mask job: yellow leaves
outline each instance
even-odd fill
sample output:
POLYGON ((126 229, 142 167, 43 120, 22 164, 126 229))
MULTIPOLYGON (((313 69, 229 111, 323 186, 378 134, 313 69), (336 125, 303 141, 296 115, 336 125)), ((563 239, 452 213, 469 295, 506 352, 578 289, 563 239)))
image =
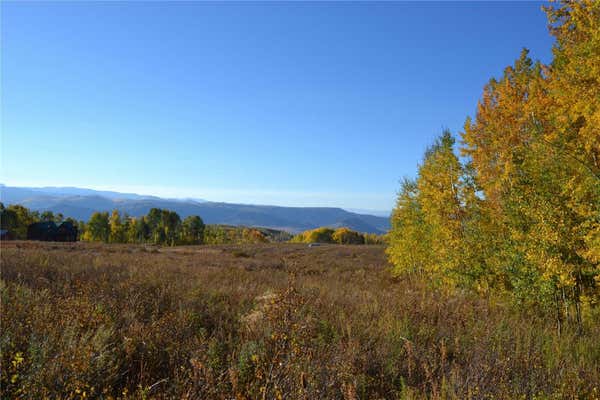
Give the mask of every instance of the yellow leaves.
POLYGON ((13 367, 18 367, 24 360, 23 353, 21 352, 17 352, 13 358, 12 362, 13 367))
POLYGON ((346 227, 342 227, 335 230, 332 236, 333 241, 340 244, 365 244, 365 237, 361 234, 346 227))
POLYGON ((334 243, 333 235, 335 230, 325 227, 321 227, 315 229, 306 231, 301 233, 297 235, 293 238, 292 242, 301 243, 334 243))
POLYGON ((480 291, 490 282, 526 296, 539 296, 541 301, 559 301, 551 294, 560 289, 562 302, 579 303, 586 296, 600 300, 600 1, 585 0, 580 2, 562 2, 556 10, 550 10, 549 15, 557 41, 551 66, 534 63, 524 49, 514 64, 506 68, 502 77, 490 80, 483 92, 475 118, 467 118, 464 126, 462 155, 467 157, 468 164, 462 165, 452 151, 452 138, 445 134, 425 154, 416 182, 403 186, 393 215, 388 254, 397 274, 414 272, 423 273, 449 286, 464 278, 480 291))
POLYGON ((19 379, 19 368, 23 363, 25 359, 22 352, 16 352, 11 361, 11 366, 10 371, 13 372, 10 376, 10 380, 11 384, 16 384, 19 379))
POLYGON ((581 305, 581 312, 582 316, 585 320, 589 320, 589 318, 591 318, 593 314, 593 308, 597 306, 598 304, 598 300, 593 298, 592 296, 584 295, 580 297, 581 305))
POLYGON ((258 229, 248 228, 244 228, 242 231, 242 240, 246 243, 267 243, 268 241, 267 237, 260 231, 258 229))
POLYGON ((552 282, 556 282, 557 287, 561 288, 565 287, 569 287, 575 284, 575 279, 572 273, 573 269, 573 266, 563 262, 557 257, 549 257, 538 261, 543 265, 543 278, 552 282))
POLYGON ((455 139, 446 130, 427 151, 423 163, 419 168, 417 181, 404 181, 392 218, 392 228, 389 238, 388 256, 394 265, 396 274, 410 273, 425 274, 452 286, 455 282, 454 273, 462 263, 463 253, 463 227, 467 216, 466 205, 474 196, 473 189, 466 183, 465 172, 453 149, 455 139))

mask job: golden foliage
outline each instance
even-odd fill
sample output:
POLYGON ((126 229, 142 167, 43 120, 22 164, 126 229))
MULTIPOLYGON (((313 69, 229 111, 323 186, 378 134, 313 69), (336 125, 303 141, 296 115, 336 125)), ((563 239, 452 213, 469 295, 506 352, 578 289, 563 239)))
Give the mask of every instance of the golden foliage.
POLYGON ((533 62, 524 49, 514 64, 506 68, 501 78, 492 80, 486 85, 474 119, 467 119, 462 136, 461 152, 466 161, 462 166, 454 153, 452 137, 447 132, 428 150, 415 182, 404 182, 393 217, 388 253, 397 274, 417 271, 451 284, 466 284, 479 290, 508 290, 520 301, 545 304, 555 308, 559 328, 564 319, 575 321, 581 328, 584 308, 596 305, 600 300, 600 110, 600 2, 588 0, 579 2, 562 2, 547 9, 552 32, 557 38, 553 63, 549 66, 533 62))

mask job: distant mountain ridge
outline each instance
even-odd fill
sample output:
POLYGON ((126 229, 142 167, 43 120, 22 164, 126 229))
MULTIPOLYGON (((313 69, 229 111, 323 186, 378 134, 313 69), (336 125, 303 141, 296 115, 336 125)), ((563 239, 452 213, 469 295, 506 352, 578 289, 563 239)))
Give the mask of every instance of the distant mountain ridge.
POLYGON ((130 193, 125 193, 68 187, 47 187, 43 188, 13 187, 0 185, 0 199, 5 205, 20 204, 33 210, 42 211, 48 210, 81 220, 88 220, 92 213, 98 211, 110 211, 115 209, 132 216, 146 215, 151 208, 162 208, 175 211, 183 218, 190 215, 198 215, 208 224, 219 224, 261 227, 285 230, 294 233, 322 226, 339 227, 344 226, 361 232, 376 233, 385 233, 389 228, 389 219, 385 217, 356 213, 333 207, 291 207, 256 205, 226 203, 187 199, 166 199, 154 196, 147 196, 130 193))

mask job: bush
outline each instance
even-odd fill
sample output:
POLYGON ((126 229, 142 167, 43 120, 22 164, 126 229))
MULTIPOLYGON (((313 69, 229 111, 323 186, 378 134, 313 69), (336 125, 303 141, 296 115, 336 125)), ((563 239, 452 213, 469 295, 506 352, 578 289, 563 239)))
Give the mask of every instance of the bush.
POLYGON ((365 240, 364 236, 358 232, 349 229, 344 227, 335 230, 332 236, 333 241, 340 244, 364 244, 365 240))

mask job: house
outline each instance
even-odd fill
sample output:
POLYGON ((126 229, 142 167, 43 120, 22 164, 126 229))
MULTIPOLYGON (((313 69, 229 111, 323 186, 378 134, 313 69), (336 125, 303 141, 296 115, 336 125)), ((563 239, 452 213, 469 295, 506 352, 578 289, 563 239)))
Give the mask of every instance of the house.
POLYGON ((77 241, 78 231, 76 227, 69 221, 65 221, 58 226, 55 234, 54 241, 67 242, 72 242, 77 241))
POLYGON ((77 241, 78 232, 76 227, 70 222, 66 221, 57 226, 54 222, 50 221, 51 222, 42 222, 34 223, 28 226, 27 235, 28 240, 52 241, 69 242, 77 241))
POLYGON ((51 222, 40 222, 34 223, 28 226, 27 231, 27 240, 53 241, 57 227, 54 222, 50 221, 51 222))
POLYGON ((0 240, 13 240, 14 238, 14 237, 10 231, 5 229, 1 229, 0 232, 0 240))

